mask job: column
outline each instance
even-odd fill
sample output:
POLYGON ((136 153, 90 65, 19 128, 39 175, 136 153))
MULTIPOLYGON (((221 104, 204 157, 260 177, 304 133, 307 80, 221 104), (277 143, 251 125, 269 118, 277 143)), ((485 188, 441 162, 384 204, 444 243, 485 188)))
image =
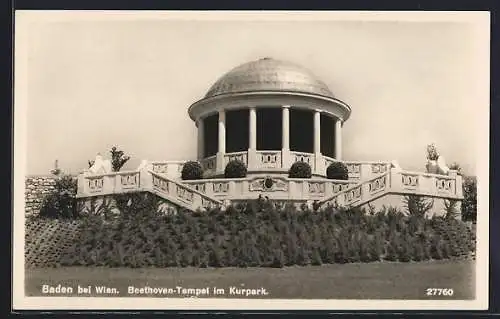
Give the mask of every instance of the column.
POLYGON ((252 106, 249 110, 249 149, 253 149, 256 150, 257 144, 257 123, 256 108, 252 106))
POLYGON ((314 115, 314 153, 316 154, 321 153, 320 144, 320 114, 321 114, 319 110, 315 110, 314 115))
POLYGON ((315 110, 314 113, 314 151, 315 163, 315 167, 313 167, 313 172, 317 174, 325 174, 324 169, 325 165, 322 154, 321 153, 321 135, 320 137, 321 131, 321 117, 320 119, 321 114, 321 110, 315 110))
POLYGON ((217 164, 216 162, 216 166, 217 174, 221 174, 223 173, 225 168, 224 165, 224 157, 226 145, 226 141, 225 136, 226 138, 225 121, 225 112, 224 110, 220 110, 218 114, 218 150, 216 158, 217 164))
POLYGON ((286 105, 285 104, 282 108, 282 149, 287 150, 291 149, 290 148, 290 129, 289 110, 290 106, 286 105))
POLYGON ((282 108, 282 156, 281 154, 282 160, 282 168, 288 168, 292 165, 291 161, 290 144, 290 105, 283 105, 282 108))
POLYGON ((197 138, 198 136, 197 146, 198 160, 202 160, 204 157, 204 126, 203 119, 199 118, 196 123, 197 129, 197 138))
POLYGON ((339 119, 337 119, 335 125, 335 159, 338 160, 342 160, 342 134, 341 136, 342 121, 339 119))
POLYGON ((256 151, 257 145, 257 122, 256 107, 253 106, 249 108, 249 139, 248 162, 248 169, 256 169, 258 164, 256 151))

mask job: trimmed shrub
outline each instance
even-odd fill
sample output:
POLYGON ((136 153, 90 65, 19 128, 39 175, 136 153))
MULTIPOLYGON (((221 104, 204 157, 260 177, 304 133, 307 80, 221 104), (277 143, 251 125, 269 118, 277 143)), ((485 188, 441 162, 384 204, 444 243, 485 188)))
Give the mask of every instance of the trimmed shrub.
POLYGON ((312 176, 312 171, 311 167, 308 163, 299 161, 300 162, 296 162, 290 167, 289 172, 289 177, 292 178, 311 178, 312 176))
POLYGON ((236 159, 237 160, 233 160, 229 161, 225 168, 224 174, 225 178, 241 178, 246 177, 247 173, 247 168, 245 164, 241 161, 236 159))
POLYGON ((344 163, 340 162, 333 162, 327 167, 326 174, 328 179, 343 180, 348 180, 348 169, 346 165, 344 163))
POLYGON ((203 177, 203 169, 200 163, 195 161, 187 161, 183 166, 181 174, 181 178, 184 180, 193 180, 202 179, 203 177))

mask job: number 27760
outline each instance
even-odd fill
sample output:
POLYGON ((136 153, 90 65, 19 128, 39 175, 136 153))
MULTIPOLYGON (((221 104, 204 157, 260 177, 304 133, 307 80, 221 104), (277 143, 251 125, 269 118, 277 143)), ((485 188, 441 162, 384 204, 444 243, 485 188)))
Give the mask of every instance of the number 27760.
POLYGON ((454 292, 453 289, 449 288, 427 288, 426 291, 426 295, 429 296, 453 296, 454 292))

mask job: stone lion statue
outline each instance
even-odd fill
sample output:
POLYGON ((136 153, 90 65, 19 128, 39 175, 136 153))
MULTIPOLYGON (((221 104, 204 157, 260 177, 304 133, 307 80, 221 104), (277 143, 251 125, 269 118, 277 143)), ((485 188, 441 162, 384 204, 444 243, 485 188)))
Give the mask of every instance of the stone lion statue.
POLYGON ((426 168, 428 173, 436 174, 447 175, 450 169, 449 168, 446 163, 445 158, 441 155, 439 153, 435 145, 436 144, 431 144, 427 146, 427 161, 426 168))

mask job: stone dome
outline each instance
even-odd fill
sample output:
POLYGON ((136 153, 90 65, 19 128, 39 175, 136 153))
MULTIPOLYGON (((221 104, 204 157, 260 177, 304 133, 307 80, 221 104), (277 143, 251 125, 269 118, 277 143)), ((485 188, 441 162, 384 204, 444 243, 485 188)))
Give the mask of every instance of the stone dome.
POLYGON ((335 98, 333 94, 324 82, 319 79, 307 69, 292 63, 271 58, 265 58, 243 64, 234 68, 220 78, 209 90, 205 96, 207 98, 226 94, 248 92, 262 91, 273 92, 295 92, 322 96, 330 98, 335 98))

